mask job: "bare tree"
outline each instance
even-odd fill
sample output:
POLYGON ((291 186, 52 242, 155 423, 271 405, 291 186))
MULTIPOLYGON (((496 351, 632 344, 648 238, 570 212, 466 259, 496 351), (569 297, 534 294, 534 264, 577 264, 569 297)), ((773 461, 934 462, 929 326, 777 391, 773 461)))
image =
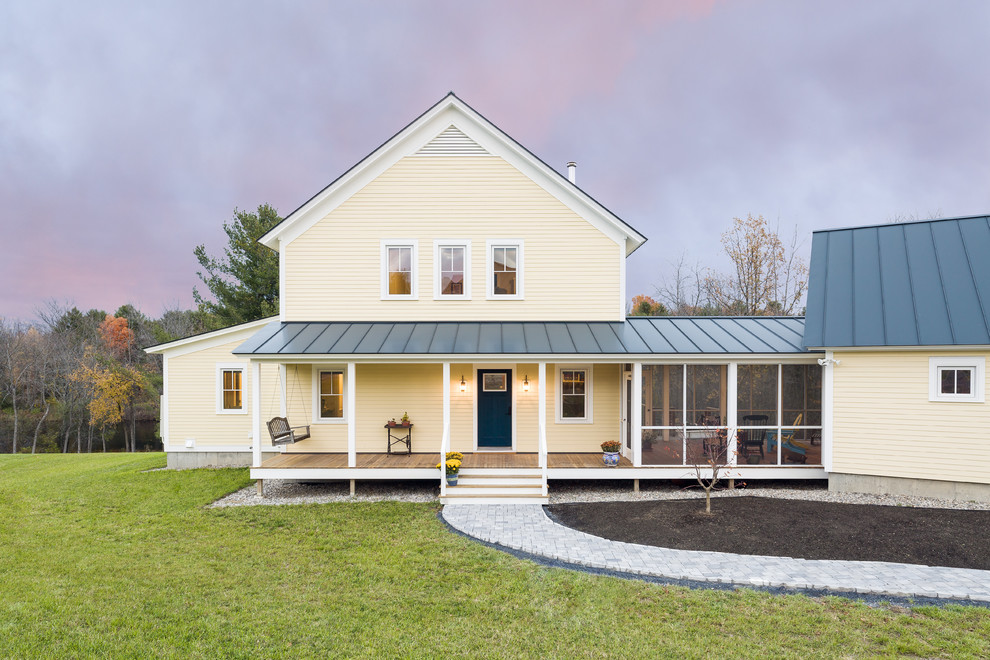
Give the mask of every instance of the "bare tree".
POLYGON ((708 295, 705 285, 706 270, 698 263, 688 264, 686 253, 682 253, 676 262, 670 262, 671 269, 670 275, 662 280, 660 285, 656 287, 656 297, 672 314, 681 316, 703 314, 712 309, 711 301, 708 295))
POLYGON ((705 437, 702 442, 700 451, 695 447, 689 449, 686 457, 688 464, 692 466, 696 481, 705 493, 705 513, 711 516, 711 494, 720 481, 731 476, 730 445, 727 430, 722 428, 710 428, 705 430, 705 437))
POLYGON ((13 428, 11 446, 11 453, 17 453, 19 436, 20 406, 25 404, 24 390, 31 366, 28 351, 28 333, 30 329, 19 322, 6 322, 0 317, 0 367, 2 371, 3 379, 0 385, 7 399, 11 402, 13 417, 13 428))
POLYGON ((808 267, 797 254, 798 243, 796 232, 789 246, 785 247, 776 230, 770 230, 762 216, 748 215, 745 220, 734 218, 732 229, 722 234, 722 244, 735 269, 731 274, 712 274, 705 278, 704 287, 712 302, 726 313, 736 315, 788 315, 796 312, 807 287, 808 267))

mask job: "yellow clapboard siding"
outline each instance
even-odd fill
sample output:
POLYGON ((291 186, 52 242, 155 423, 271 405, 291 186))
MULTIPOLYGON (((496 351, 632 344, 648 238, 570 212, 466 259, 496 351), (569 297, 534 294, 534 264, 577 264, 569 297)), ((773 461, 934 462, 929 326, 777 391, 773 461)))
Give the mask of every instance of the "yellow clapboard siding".
POLYGON ((593 424, 569 423, 556 423, 556 412, 557 365, 547 364, 547 414, 546 421, 548 450, 552 452, 601 452, 600 444, 606 440, 621 440, 620 364, 601 364, 593 365, 593 424))
POLYGON ((929 356, 986 355, 970 352, 877 351, 836 353, 835 357, 841 361, 834 371, 833 472, 983 483, 990 483, 990 403, 929 402, 929 356))
POLYGON ((620 265, 624 249, 502 159, 494 157, 405 157, 285 247, 285 320, 552 320, 618 320, 622 319, 620 265), (435 239, 471 240, 471 300, 434 300, 434 266, 433 243, 435 239), (486 300, 487 261, 486 244, 487 239, 523 239, 523 300, 486 300), (381 300, 381 243, 383 239, 417 239, 418 300, 381 300))
MULTIPOLYGON (((228 448, 242 452, 251 446, 251 372, 247 361, 231 353, 250 333, 235 341, 168 359, 168 442, 170 447, 183 448, 187 439, 193 439, 197 448, 228 448), (218 413, 218 388, 217 367, 219 363, 244 366, 242 389, 243 413, 218 413)), ((273 367, 261 369, 261 390, 270 393, 277 380, 277 373, 273 367)), ((263 393, 261 400, 262 420, 270 419, 279 409, 278 399, 266 398, 263 393)))

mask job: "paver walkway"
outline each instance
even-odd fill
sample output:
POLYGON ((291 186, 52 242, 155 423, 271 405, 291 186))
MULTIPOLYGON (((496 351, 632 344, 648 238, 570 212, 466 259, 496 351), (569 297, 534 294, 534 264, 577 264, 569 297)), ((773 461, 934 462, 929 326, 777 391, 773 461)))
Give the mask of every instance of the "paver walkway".
POLYGON ((990 571, 884 562, 815 560, 668 549, 609 540, 584 533, 553 522, 539 505, 515 504, 455 504, 444 506, 442 516, 453 528, 469 536, 504 547, 551 559, 592 568, 673 579, 755 586, 824 590, 905 597, 923 597, 961 600, 990 601, 990 571))

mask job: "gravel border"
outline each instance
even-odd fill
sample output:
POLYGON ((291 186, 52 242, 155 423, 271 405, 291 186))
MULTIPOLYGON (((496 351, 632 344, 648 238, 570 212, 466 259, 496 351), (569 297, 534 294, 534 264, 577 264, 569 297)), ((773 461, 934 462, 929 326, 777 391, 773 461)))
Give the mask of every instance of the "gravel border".
MULTIPOLYGON (((217 508, 239 506, 267 506, 345 502, 366 502, 397 501, 426 503, 438 501, 439 484, 431 481, 358 481, 354 498, 349 494, 349 481, 321 482, 297 482, 286 480, 264 480, 265 498, 258 497, 254 484, 230 494, 208 505, 217 508)), ((819 481, 772 481, 713 492, 713 498, 755 496, 840 503, 969 510, 990 510, 990 503, 951 500, 902 495, 882 495, 828 492, 826 483, 819 481)), ((698 487, 667 481, 641 481, 640 493, 633 493, 631 480, 605 482, 586 480, 562 480, 550 482, 549 504, 615 501, 632 501, 703 498, 705 493, 698 487)))

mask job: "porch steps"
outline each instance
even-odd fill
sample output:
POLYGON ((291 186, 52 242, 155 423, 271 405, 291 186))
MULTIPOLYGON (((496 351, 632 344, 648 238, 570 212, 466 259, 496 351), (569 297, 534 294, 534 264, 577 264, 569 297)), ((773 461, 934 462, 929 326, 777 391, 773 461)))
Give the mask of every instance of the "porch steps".
POLYGON ((517 468, 505 469, 478 468, 472 469, 468 468, 461 471, 457 486, 447 486, 445 496, 440 497, 442 504, 475 503, 521 503, 547 504, 549 499, 543 493, 542 472, 538 469, 517 468))

